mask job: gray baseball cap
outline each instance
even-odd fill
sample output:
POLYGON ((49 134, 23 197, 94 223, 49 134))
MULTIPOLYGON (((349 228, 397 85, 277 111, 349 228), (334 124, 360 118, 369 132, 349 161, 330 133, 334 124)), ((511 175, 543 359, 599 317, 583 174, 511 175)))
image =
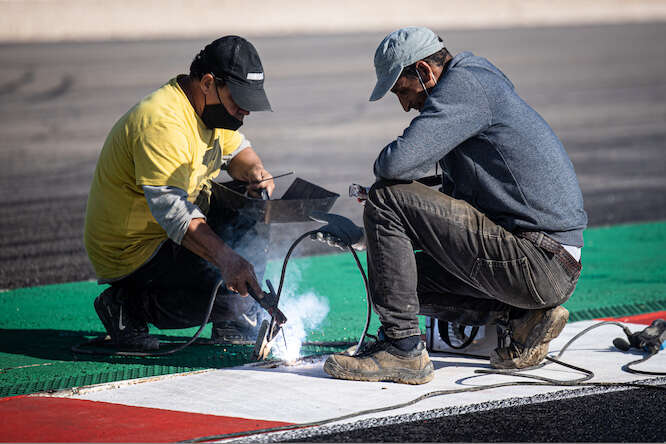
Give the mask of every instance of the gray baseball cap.
POLYGON ((408 66, 442 49, 444 45, 433 31, 424 27, 405 27, 391 33, 382 40, 375 53, 374 60, 377 82, 369 100, 376 101, 383 97, 393 86, 398 79, 404 67, 408 66))

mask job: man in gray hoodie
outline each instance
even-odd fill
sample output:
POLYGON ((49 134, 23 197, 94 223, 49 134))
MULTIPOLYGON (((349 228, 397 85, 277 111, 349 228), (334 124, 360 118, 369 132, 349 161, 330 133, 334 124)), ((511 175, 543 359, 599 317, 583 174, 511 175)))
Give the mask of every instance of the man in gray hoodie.
POLYGON ((333 354, 325 363, 324 370, 335 378, 420 384, 433 379, 433 368, 420 336, 418 314, 466 325, 496 323, 504 328, 503 345, 492 352, 489 363, 496 368, 523 368, 536 365, 546 357, 549 342, 560 334, 568 318, 568 312, 562 305, 572 294, 580 274, 580 258, 587 218, 575 172, 562 144, 542 117, 519 97, 508 78, 487 60, 465 51, 452 58, 439 37, 427 28, 409 27, 390 33, 380 44, 373 58, 378 79, 370 100, 378 100, 390 91, 395 94, 404 110, 417 109, 419 113, 399 137, 382 149, 373 166, 376 179, 365 204, 364 221, 373 304, 382 324, 378 339, 355 355, 333 354), (434 167, 441 171, 441 187, 439 191, 417 182, 434 167))

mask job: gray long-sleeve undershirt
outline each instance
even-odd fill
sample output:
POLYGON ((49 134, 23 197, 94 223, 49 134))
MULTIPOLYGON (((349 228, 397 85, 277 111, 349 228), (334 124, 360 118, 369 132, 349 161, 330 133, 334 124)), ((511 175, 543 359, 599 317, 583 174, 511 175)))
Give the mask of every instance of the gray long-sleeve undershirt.
POLYGON ((206 218, 200 208, 187 200, 188 195, 186 191, 180 188, 171 186, 142 186, 151 213, 155 219, 166 232, 168 237, 176 243, 180 245, 185 234, 192 219, 197 218, 206 218))
MULTIPOLYGON (((180 245, 192 219, 197 218, 206 218, 200 208, 187 200, 188 195, 186 191, 180 188, 171 186, 142 186, 143 191, 152 215, 159 224, 166 232, 168 237, 176 243, 180 245)), ((246 148, 250 147, 250 141, 241 133, 241 142, 236 150, 225 158, 221 169, 227 169, 229 162, 239 153, 246 148)))

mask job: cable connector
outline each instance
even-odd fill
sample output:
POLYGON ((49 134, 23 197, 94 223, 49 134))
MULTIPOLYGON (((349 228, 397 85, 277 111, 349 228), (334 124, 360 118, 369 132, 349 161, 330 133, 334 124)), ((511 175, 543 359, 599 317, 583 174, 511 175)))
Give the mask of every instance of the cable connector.
POLYGON ((312 239, 327 243, 327 244, 344 250, 350 247, 360 251, 366 249, 364 230, 356 225, 348 218, 336 214, 313 211, 309 217, 314 221, 327 224, 316 230, 316 233, 311 236, 312 239))

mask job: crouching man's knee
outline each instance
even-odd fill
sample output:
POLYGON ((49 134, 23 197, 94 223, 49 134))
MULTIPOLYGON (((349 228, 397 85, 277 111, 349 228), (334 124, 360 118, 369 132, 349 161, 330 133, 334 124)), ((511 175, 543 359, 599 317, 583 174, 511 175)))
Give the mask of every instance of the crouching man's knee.
POLYGON ((388 180, 380 179, 372 185, 368 193, 368 201, 369 201, 376 205, 386 202, 387 198, 393 193, 395 187, 400 186, 408 185, 414 182, 411 181, 388 180))

